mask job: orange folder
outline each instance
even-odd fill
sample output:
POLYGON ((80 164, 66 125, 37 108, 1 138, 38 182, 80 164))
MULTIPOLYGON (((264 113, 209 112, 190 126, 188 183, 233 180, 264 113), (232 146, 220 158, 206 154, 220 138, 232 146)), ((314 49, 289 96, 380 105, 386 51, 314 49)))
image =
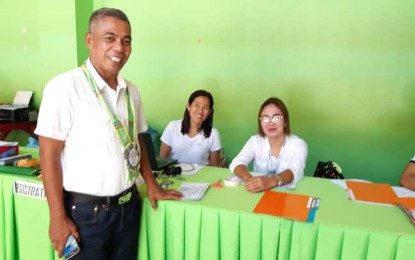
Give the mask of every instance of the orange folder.
POLYGON ((349 191, 349 195, 352 200, 367 202, 374 203, 391 204, 395 205, 398 201, 398 197, 397 197, 390 184, 384 183, 373 183, 354 181, 346 181, 347 186, 349 191))
POLYGON ((319 201, 317 199, 307 195, 297 194, 291 193, 287 193, 272 191, 265 191, 265 192, 253 211, 256 213, 260 213, 265 214, 297 220, 312 222, 314 219, 314 214, 312 214, 312 219, 309 219, 310 212, 317 209, 319 201))
POLYGON ((415 197, 402 197, 398 198, 398 203, 403 205, 407 208, 410 209, 415 210, 415 197))

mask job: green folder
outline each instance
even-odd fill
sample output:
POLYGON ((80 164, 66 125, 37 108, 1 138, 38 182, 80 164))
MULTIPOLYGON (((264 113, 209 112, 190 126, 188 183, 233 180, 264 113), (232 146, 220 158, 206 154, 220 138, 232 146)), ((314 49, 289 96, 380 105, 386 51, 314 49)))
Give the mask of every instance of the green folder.
POLYGON ((40 173, 40 168, 38 167, 25 167, 7 166, 0 166, 0 173, 9 173, 13 174, 30 176, 34 176, 40 173))

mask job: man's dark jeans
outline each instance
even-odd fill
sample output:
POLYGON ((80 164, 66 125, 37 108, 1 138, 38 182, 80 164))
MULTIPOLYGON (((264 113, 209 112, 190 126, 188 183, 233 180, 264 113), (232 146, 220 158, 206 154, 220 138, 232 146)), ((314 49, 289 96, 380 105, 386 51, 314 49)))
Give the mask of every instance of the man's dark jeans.
POLYGON ((70 260, 84 259, 91 260, 89 259, 106 260, 112 259, 133 260, 137 260, 138 248, 138 241, 141 211, 141 202, 140 197, 134 185, 133 186, 131 199, 127 202, 119 204, 117 200, 110 203, 99 204, 93 203, 77 203, 76 199, 65 196, 65 202, 67 214, 76 224, 80 233, 80 252, 70 260))

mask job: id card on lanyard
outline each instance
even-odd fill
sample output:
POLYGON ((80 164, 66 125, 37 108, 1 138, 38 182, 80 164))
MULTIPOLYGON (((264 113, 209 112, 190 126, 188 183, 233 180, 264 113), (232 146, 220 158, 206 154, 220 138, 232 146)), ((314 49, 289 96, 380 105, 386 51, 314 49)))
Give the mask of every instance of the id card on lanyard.
POLYGON ((122 124, 118 117, 113 113, 104 97, 98 87, 95 81, 90 73, 87 68, 84 62, 81 67, 85 75, 89 85, 91 89, 96 95, 105 109, 112 122, 113 128, 124 149, 124 160, 127 166, 128 170, 128 178, 129 182, 138 176, 139 160, 140 156, 137 145, 134 141, 135 131, 135 118, 134 111, 132 108, 132 102, 130 98, 127 85, 126 92, 127 113, 128 123, 128 128, 122 124))

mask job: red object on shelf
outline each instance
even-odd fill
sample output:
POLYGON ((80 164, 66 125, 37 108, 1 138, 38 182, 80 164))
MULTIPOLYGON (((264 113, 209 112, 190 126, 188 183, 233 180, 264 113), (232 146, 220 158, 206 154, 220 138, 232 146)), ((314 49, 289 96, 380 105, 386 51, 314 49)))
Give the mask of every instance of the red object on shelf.
POLYGON ((11 154, 9 154, 9 156, 18 155, 19 151, 19 146, 15 145, 16 146, 12 145, 6 145, 4 146, 0 146, 0 155, 14 148, 15 150, 15 152, 11 154))
POLYGON ((32 135, 33 134, 37 124, 37 121, 33 121, 35 122, 4 122, 0 123, 0 140, 4 140, 11 131, 18 130, 24 131, 30 135, 32 135))

